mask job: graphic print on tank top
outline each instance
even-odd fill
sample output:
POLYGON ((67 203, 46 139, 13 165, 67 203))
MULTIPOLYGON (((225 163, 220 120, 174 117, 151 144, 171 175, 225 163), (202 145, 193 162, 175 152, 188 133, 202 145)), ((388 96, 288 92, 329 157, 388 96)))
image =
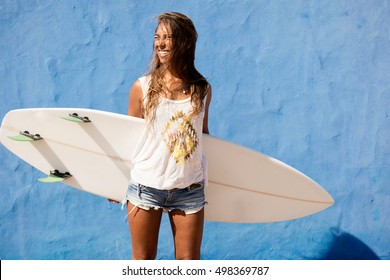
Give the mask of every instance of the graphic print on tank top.
POLYGON ((183 111, 179 110, 174 112, 172 116, 165 126, 162 136, 166 144, 168 149, 178 165, 185 164, 186 160, 192 156, 196 149, 199 143, 197 134, 195 129, 190 121, 188 116, 183 111))

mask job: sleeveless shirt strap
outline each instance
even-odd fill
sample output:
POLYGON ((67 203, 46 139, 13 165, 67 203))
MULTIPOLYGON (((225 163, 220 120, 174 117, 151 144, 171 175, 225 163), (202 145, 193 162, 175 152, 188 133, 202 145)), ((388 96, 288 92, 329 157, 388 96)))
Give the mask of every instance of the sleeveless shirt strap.
POLYGON ((143 95, 145 97, 149 89, 150 84, 151 80, 151 76, 149 74, 148 76, 144 76, 139 78, 139 80, 141 83, 143 95))

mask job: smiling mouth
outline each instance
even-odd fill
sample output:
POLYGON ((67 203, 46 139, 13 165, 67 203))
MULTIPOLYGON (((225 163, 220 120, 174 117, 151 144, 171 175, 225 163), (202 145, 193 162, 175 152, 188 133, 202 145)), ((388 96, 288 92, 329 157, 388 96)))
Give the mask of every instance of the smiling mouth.
POLYGON ((160 56, 160 57, 165 58, 163 57, 167 57, 169 52, 167 51, 158 51, 158 52, 160 56))

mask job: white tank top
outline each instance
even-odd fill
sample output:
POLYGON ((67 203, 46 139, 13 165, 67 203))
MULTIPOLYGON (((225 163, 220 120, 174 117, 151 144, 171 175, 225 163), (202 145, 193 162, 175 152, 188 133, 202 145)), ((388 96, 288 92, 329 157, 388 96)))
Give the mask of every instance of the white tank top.
MULTIPOLYGON (((191 119, 188 119, 192 109, 190 98, 183 100, 173 100, 160 97, 160 101, 156 109, 155 118, 145 129, 135 150, 133 156, 133 167, 131 173, 131 178, 136 182, 146 186, 164 190, 169 190, 175 188, 184 188, 190 185, 207 179, 207 173, 206 160, 203 154, 202 138, 204 110, 198 115, 191 119)), ((150 76, 145 76, 138 79, 141 82, 144 98, 148 90, 151 78, 150 76)))

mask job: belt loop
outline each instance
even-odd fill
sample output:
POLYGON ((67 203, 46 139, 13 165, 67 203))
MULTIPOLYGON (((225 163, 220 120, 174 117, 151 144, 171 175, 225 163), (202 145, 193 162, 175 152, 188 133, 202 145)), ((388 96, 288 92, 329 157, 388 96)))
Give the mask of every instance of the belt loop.
POLYGON ((141 185, 139 184, 137 184, 137 195, 140 199, 141 197, 141 185))

